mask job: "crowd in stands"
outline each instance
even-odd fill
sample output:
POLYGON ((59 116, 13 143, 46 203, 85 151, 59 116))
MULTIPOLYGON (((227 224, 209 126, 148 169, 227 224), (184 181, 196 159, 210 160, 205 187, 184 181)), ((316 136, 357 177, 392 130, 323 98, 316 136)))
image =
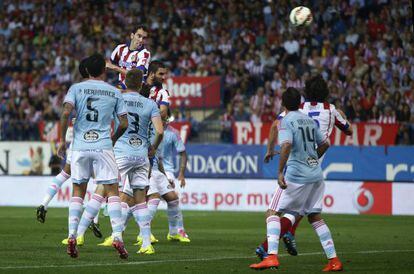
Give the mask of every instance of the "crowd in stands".
MULTIPOLYGON (((130 1, 2 0, 0 4, 0 72, 1 79, 0 102, 0 140, 39 140, 38 123, 58 120, 63 99, 70 84, 81 79, 77 69, 79 60, 96 51, 104 54, 108 58, 117 44, 128 42, 130 34, 138 24, 146 24, 151 30, 147 45, 152 54, 152 59, 162 60, 168 64, 172 75, 188 75, 197 76, 222 75, 222 105, 227 111, 221 116, 223 128, 222 141, 231 141, 230 123, 234 121, 270 122, 281 109, 281 91, 291 86, 302 89, 307 78, 315 74, 322 74, 329 84, 331 102, 344 111, 352 122, 365 121, 391 123, 398 122, 402 124, 397 142, 404 144, 413 143, 414 95, 414 42, 411 1, 399 0, 300 1, 302 5, 310 6, 315 20, 310 27, 294 28, 289 24, 288 15, 296 1, 230 1, 226 0, 206 1, 181 0, 165 1, 158 0, 130 1)), ((115 81, 117 75, 109 74, 108 81, 115 81)))

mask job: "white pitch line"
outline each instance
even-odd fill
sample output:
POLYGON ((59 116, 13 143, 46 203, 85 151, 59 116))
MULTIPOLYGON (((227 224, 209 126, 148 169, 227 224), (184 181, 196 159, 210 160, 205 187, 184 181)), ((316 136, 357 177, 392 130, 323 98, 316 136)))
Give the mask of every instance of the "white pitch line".
MULTIPOLYGON (((72 265, 43 265, 21 266, 1 266, 0 268, 1 270, 14 269, 31 269, 54 268, 69 268, 88 267, 111 266, 139 265, 148 264, 155 264, 175 262, 192 262, 215 261, 225 260, 240 259, 251 259, 257 256, 239 256, 237 257, 224 257, 202 258, 185 259, 167 260, 159 260, 145 261, 131 262, 109 263, 95 263, 72 265)), ((366 251, 344 252, 338 252, 341 254, 367 254, 390 253, 395 253, 414 252, 414 250, 368 250, 366 251)), ((323 255, 323 252, 310 252, 297 255, 300 256, 306 256, 323 255)), ((286 254, 282 254, 278 257, 286 257, 291 255, 286 254)))

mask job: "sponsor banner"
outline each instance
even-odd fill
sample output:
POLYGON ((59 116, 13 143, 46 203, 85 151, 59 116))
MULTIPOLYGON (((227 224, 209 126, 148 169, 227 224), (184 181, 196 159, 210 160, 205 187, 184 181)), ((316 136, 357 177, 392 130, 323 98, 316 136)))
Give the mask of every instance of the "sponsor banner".
MULTIPOLYGON (((347 182, 341 181, 327 181, 323 201, 323 212, 328 213, 358 214, 403 215, 414 215, 414 203, 411 198, 414 194, 414 183, 395 183, 351 181, 347 182)), ((276 190, 277 184, 275 180, 260 180, 252 179, 246 180, 236 179, 188 179, 186 187, 178 190, 180 194, 181 207, 185 210, 230 211, 251 211, 264 212, 271 201, 273 194, 276 190)), ((4 191, 0 200, 0 206, 38 206, 46 192, 49 185, 52 181, 53 177, 40 176, 36 177, 18 176, 1 176, 0 181, 4 191)), ((69 179, 62 187, 52 201, 49 207, 67 207, 69 203, 72 187, 69 179)), ((89 200, 96 186, 90 181, 85 199, 89 200)))
MULTIPOLYGON (((352 125, 354 133, 352 136, 347 136, 340 131, 339 129, 335 127, 330 137, 330 141, 332 145, 352 145, 357 146, 362 145, 366 146, 387 145, 394 145, 399 126, 398 124, 387 124, 365 123, 353 123, 352 125)), ((233 139, 235 144, 267 144, 268 140, 268 136, 270 131, 271 123, 234 122, 233 125, 233 139)))
MULTIPOLYGON (((394 146, 390 147, 374 146, 357 147, 347 146, 332 146, 329 149, 322 163, 322 168, 325 178, 329 180, 345 180, 388 181, 414 181, 414 147, 410 147, 394 146)), ((279 157, 275 156, 273 160, 268 164, 264 164, 263 160, 266 150, 266 146, 250 145, 190 145, 186 145, 188 155, 187 176, 201 178, 209 177, 222 178, 262 178, 269 179, 276 178, 279 157)), ((175 158, 175 166, 178 167, 178 158, 175 158)))
MULTIPOLYGON (((213 178, 262 178, 263 149, 263 146, 244 146, 226 145, 187 145, 186 149, 188 157, 186 176, 191 177, 204 178, 208 177, 213 178)), ((176 156, 174 165, 177 169, 179 167, 178 158, 176 156)))
POLYGON ((177 130, 180 134, 180 136, 184 143, 186 143, 187 140, 190 133, 191 127, 191 123, 189 122, 171 122, 173 123, 169 123, 169 125, 177 130))
POLYGON ((45 142, 0 142, 0 175, 24 175, 28 174, 35 169, 41 171, 40 175, 46 175, 50 174, 49 161, 52 154, 52 144, 45 142))
POLYGON ((182 77, 176 77, 168 78, 165 83, 165 87, 169 92, 171 96, 171 107, 177 107, 184 106, 188 108, 215 107, 220 107, 220 89, 221 81, 220 77, 215 76, 211 77, 188 77, 184 76, 182 77))

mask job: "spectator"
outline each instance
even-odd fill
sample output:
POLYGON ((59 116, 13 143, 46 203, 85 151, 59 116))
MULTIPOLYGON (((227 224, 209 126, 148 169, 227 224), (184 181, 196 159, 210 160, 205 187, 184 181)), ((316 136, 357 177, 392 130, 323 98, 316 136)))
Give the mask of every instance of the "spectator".
POLYGON ((386 106, 384 110, 384 114, 380 115, 379 119, 378 120, 379 123, 389 124, 396 123, 396 117, 395 113, 390 106, 386 106))
POLYGON ((268 101, 265 106, 264 110, 262 113, 261 118, 261 122, 264 123, 272 123, 275 119, 277 115, 276 112, 273 111, 273 107, 271 102, 269 101, 268 101))
POLYGON ((239 122, 245 122, 250 121, 250 115, 249 113, 245 111, 244 107, 244 103, 243 102, 239 102, 235 111, 234 116, 234 121, 239 122))
POLYGON ((234 120, 233 112, 234 114, 233 105, 228 103, 226 111, 221 117, 221 132, 220 137, 221 141, 227 143, 231 143, 233 142, 232 129, 232 124, 234 120))
POLYGON ((252 116, 251 115, 251 119, 252 123, 260 121, 260 118, 265 107, 266 102, 269 100, 267 95, 264 94, 264 89, 263 87, 259 87, 256 94, 252 97, 251 97, 249 105, 252 116))
POLYGON ((31 161, 31 166, 30 175, 43 175, 43 170, 44 166, 43 165, 43 161, 44 157, 42 148, 40 145, 33 153, 33 155, 31 161))

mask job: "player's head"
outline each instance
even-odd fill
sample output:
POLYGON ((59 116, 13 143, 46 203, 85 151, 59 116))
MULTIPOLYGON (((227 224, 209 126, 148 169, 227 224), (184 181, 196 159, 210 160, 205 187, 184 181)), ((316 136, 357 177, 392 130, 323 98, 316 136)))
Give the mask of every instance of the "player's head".
POLYGON ((297 89, 290 87, 282 94, 282 105, 289 111, 293 111, 298 110, 301 102, 301 97, 300 93, 297 89))
POLYGON ((105 71, 105 65, 106 67, 104 56, 98 53, 96 53, 87 58, 88 60, 86 63, 86 67, 87 71, 91 77, 98 77, 102 75, 105 71))
POLYGON ((148 34, 149 32, 147 27, 143 25, 139 25, 138 27, 133 30, 135 31, 130 34, 131 43, 131 47, 133 48, 137 48, 145 44, 146 41, 148 37, 148 34))
POLYGON ((137 91, 139 92, 142 86, 142 82, 143 74, 141 70, 135 68, 130 70, 126 73, 125 84, 126 85, 128 89, 137 91))
POLYGON ((81 74, 82 78, 89 78, 90 75, 89 74, 87 70, 87 66, 88 58, 85 58, 81 60, 78 67, 79 73, 81 74))
POLYGON ((326 82, 321 75, 317 75, 306 81, 305 86, 304 92, 305 94, 306 100, 314 102, 324 102, 326 101, 329 94, 329 90, 326 82))
POLYGON ((167 68, 163 62, 156 60, 150 63, 148 70, 148 78, 152 81, 154 85, 162 85, 167 75, 167 68))

